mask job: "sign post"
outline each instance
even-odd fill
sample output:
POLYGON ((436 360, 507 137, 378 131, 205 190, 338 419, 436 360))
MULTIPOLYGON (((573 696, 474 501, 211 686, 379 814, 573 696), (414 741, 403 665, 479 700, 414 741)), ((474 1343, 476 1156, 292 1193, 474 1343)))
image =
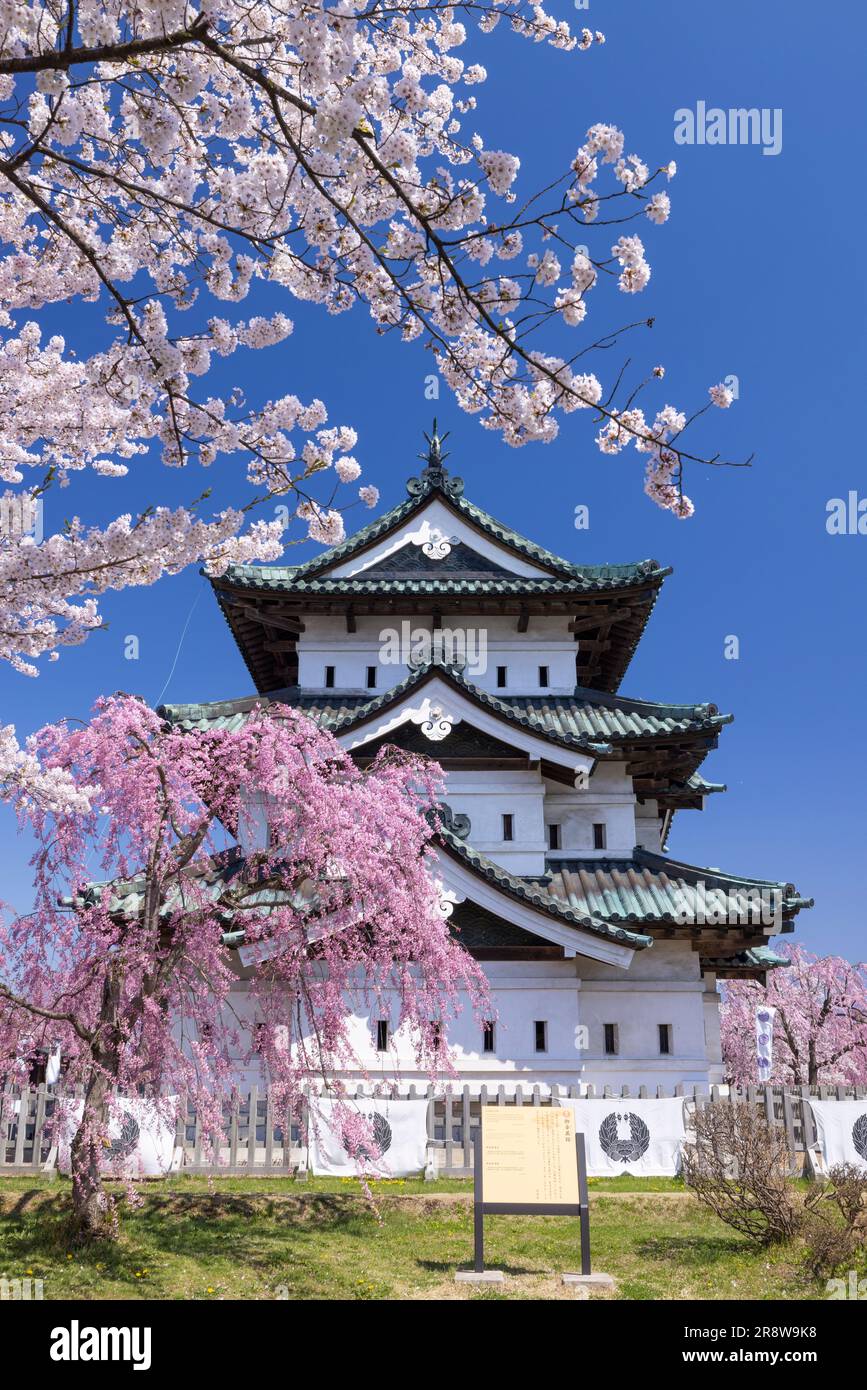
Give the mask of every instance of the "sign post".
POLYGON ((483 1103, 474 1149, 474 1275, 457 1275, 466 1279, 485 1278, 484 1249, 484 1216, 495 1214, 525 1214, 575 1216, 580 1222, 581 1278, 587 1279, 591 1274, 588 1195, 584 1135, 575 1133, 575 1118, 571 1109, 550 1107, 487 1106, 483 1103))

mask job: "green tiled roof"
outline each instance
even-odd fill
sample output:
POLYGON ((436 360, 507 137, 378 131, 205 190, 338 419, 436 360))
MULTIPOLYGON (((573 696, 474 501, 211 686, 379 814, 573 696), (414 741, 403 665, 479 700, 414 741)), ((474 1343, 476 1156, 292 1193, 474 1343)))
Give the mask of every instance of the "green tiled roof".
POLYGON ((608 914, 594 912, 566 902, 539 881, 513 874, 472 848, 463 840, 443 828, 439 831, 438 839, 443 849, 468 866, 472 871, 485 879, 507 895, 570 925, 598 934, 634 949, 643 949, 652 945, 653 938, 620 925, 608 914))
MULTIPOLYGON (((661 576, 671 571, 662 569, 652 560, 626 565, 618 564, 576 565, 529 540, 465 498, 462 479, 448 476, 446 470, 425 469, 420 477, 408 481, 409 497, 339 544, 296 566, 231 566, 225 575, 233 583, 249 583, 259 587, 278 588, 285 587, 300 588, 301 583, 345 561, 399 527, 435 497, 471 525, 524 559, 567 579, 579 581, 585 587, 615 587, 634 582, 651 574, 661 576)), ((353 582, 341 578, 340 585, 353 582)), ((308 588, 300 591, 317 592, 308 588)))
MULTIPOLYGON (((572 927, 599 935, 635 950, 651 947, 654 937, 638 929, 668 923, 689 927, 680 914, 685 902, 695 901, 695 884, 702 879, 709 889, 706 902, 711 905, 713 890, 734 891, 738 886, 782 890, 784 914, 791 915, 812 903, 796 896, 791 885, 724 875, 719 871, 684 865, 636 847, 630 859, 578 859, 550 861, 548 873, 542 878, 514 874, 474 849, 444 825, 437 831, 437 846, 508 897, 572 927)), ((243 929, 238 929, 230 901, 222 901, 242 873, 246 861, 240 848, 214 855, 209 862, 196 865, 188 877, 195 877, 197 888, 191 904, 214 903, 223 922, 225 943, 236 947, 243 939, 243 929)), ((145 878, 141 875, 125 881, 92 884, 76 899, 63 899, 66 906, 96 902, 107 887, 111 889, 110 910, 133 920, 142 909, 145 878)), ((702 958, 704 968, 733 973, 763 970, 789 963, 767 946, 757 946, 730 956, 702 958)), ((285 894, 247 884, 244 888, 244 904, 264 907, 285 899, 285 894)), ((177 886, 160 909, 164 917, 179 909, 181 892, 177 886)), ((298 893, 291 900, 298 908, 310 907, 310 898, 298 893)))
POLYGON ((702 964, 705 969, 718 971, 716 973, 728 972, 735 973, 788 967, 791 963, 790 959, 775 952, 772 947, 763 945, 750 948, 727 958, 723 957, 717 958, 702 956, 702 964))
MULTIPOLYGON (((184 876, 184 881, 196 887, 189 904, 192 910, 208 903, 217 904, 224 893, 232 888, 233 880, 238 879, 245 864, 245 857, 239 847, 213 854, 208 861, 197 861, 184 876)), ((97 903, 107 888, 111 890, 108 905, 108 911, 133 920, 140 912, 144 903, 145 876, 141 874, 130 879, 91 883, 74 899, 70 897, 62 899, 62 905, 70 907, 97 903)), ((243 897, 246 906, 264 906, 287 900, 287 895, 270 888, 257 890, 250 885, 245 885, 243 897)), ((161 906, 160 915, 166 917, 183 906, 180 884, 176 880, 172 891, 161 906)), ((218 913, 231 922, 231 907, 222 903, 218 913)), ((293 895, 289 900, 301 908, 309 901, 301 895, 293 895)))
MULTIPOLYGON (((482 690, 450 665, 433 660, 391 689, 373 697, 305 694, 296 687, 274 693, 271 699, 300 709, 334 734, 363 723, 383 707, 399 702, 411 690, 439 674, 469 697, 506 720, 563 746, 574 746, 599 757, 614 752, 610 744, 696 733, 713 734, 732 719, 710 704, 669 705, 606 695, 579 687, 571 696, 498 696, 482 690)), ((253 706, 266 701, 255 696, 209 704, 160 706, 161 715, 186 729, 237 728, 253 706)))
POLYGON ((503 697, 503 703, 510 704, 534 725, 542 726, 554 734, 622 740, 698 732, 713 732, 731 721, 734 716, 721 714, 714 704, 675 705, 630 699, 577 687, 572 696, 523 696, 503 697))
POLYGON ((230 565, 222 576, 212 581, 218 589, 226 584, 251 590, 290 593, 301 596, 309 595, 372 596, 392 597, 426 595, 433 597, 464 596, 515 596, 522 597, 543 596, 556 597, 601 592, 632 586, 644 578, 661 579, 672 571, 654 567, 653 561, 639 565, 621 566, 583 566, 576 574, 560 577, 539 577, 523 576, 472 578, 424 576, 366 579, 363 573, 355 577, 337 576, 306 577, 298 568, 250 565, 230 565))
MULTIPOLYGON (((447 851, 508 896, 574 927, 591 932, 635 949, 652 945, 652 938, 585 912, 579 912, 550 893, 541 885, 510 873, 469 847, 461 837, 443 826, 436 835, 439 847, 447 851)), ((219 903, 245 868, 245 858, 240 848, 213 855, 209 862, 197 864, 186 877, 195 880, 197 888, 190 905, 198 908, 203 902, 217 905, 225 927, 224 938, 225 944, 238 945, 243 939, 243 930, 236 927, 230 903, 219 903)), ((63 899, 66 907, 98 902, 106 888, 110 888, 109 911, 134 920, 143 907, 145 883, 144 875, 124 881, 91 884, 75 899, 63 899)), ((259 890, 245 884, 244 905, 264 907, 286 899, 286 895, 271 888, 259 890)), ((161 916, 168 916, 182 906, 180 886, 176 884, 161 909, 161 916)), ((309 899, 300 894, 289 899, 299 908, 309 906, 309 899)))
POLYGON ((798 896, 792 884, 726 874, 719 870, 684 864, 636 846, 631 858, 589 858, 549 859, 544 883, 548 891, 579 912, 589 912, 603 920, 646 924, 667 923, 687 925, 695 919, 701 906, 708 917, 724 900, 749 903, 748 894, 778 892, 780 914, 786 919, 813 903, 798 896))
POLYGON ((411 496, 339 544, 296 566, 231 565, 215 584, 225 583, 250 589, 312 594, 346 593, 386 595, 417 594, 520 594, 567 594, 623 588, 645 579, 659 580, 671 572, 652 559, 630 564, 575 564, 534 543, 463 497, 463 480, 448 475, 445 469, 424 469, 420 478, 411 478, 406 486, 411 496), (327 577, 327 572, 385 537, 426 506, 433 496, 472 526, 524 560, 549 571, 549 577, 533 577, 492 575, 482 578, 462 579, 453 575, 366 579, 364 575, 327 577))

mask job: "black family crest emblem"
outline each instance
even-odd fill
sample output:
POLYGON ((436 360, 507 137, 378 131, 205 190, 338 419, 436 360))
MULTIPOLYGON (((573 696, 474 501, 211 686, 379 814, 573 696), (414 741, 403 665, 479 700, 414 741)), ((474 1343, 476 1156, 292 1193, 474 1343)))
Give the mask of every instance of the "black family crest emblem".
POLYGON ((867 1161, 867 1113, 859 1116, 855 1121, 852 1132, 852 1137, 854 1148, 861 1158, 867 1161))
POLYGON ((641 1158, 649 1148, 650 1134, 648 1127, 640 1117, 633 1112, 612 1112, 605 1117, 599 1129, 599 1142, 604 1152, 613 1160, 625 1163, 634 1162, 641 1158), (621 1137, 620 1124, 629 1125, 629 1137, 621 1137))
POLYGON ((108 1147, 109 1153, 113 1159, 126 1159, 135 1151, 140 1135, 140 1128, 134 1116, 128 1111, 121 1112, 120 1132, 118 1136, 110 1140, 108 1147))
MULTIPOLYGON (((372 1123, 372 1144, 377 1151, 374 1155, 365 1143, 360 1144, 353 1156, 357 1159, 371 1161, 384 1156, 391 1146, 393 1137, 391 1127, 385 1117, 378 1112, 373 1112, 366 1117, 372 1123)), ((344 1138, 343 1145, 346 1152, 350 1151, 344 1138)))

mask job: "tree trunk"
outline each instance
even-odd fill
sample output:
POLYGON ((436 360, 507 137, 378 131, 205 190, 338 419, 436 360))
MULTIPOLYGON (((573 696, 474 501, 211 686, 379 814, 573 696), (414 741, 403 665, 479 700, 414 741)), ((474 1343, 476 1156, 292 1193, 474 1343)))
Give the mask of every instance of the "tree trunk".
POLYGON ((103 1187, 100 1168, 108 1122, 108 1100, 111 1085, 103 1072, 92 1072, 86 1088, 82 1119, 71 1145, 70 1160, 74 1222, 78 1233, 85 1240, 103 1238, 112 1234, 110 1205, 103 1187))
POLYGON ((99 1020, 98 1041, 92 1041, 91 1055, 92 1065, 86 1085, 82 1119, 71 1146, 70 1157, 74 1218, 79 1236, 84 1240, 114 1236, 113 1207, 102 1185, 101 1163, 105 1153, 112 1082, 118 1078, 121 1039, 118 1024, 121 993, 121 968, 116 959, 108 964, 102 986, 99 1020))

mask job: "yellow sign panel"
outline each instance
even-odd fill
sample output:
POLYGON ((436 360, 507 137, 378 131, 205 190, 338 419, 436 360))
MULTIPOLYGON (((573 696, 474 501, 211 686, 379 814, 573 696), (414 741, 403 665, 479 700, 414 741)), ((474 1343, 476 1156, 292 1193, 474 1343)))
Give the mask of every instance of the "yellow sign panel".
POLYGON ((578 1206, 579 1201, 574 1112, 569 1108, 482 1105, 482 1178, 484 1203, 578 1206))

